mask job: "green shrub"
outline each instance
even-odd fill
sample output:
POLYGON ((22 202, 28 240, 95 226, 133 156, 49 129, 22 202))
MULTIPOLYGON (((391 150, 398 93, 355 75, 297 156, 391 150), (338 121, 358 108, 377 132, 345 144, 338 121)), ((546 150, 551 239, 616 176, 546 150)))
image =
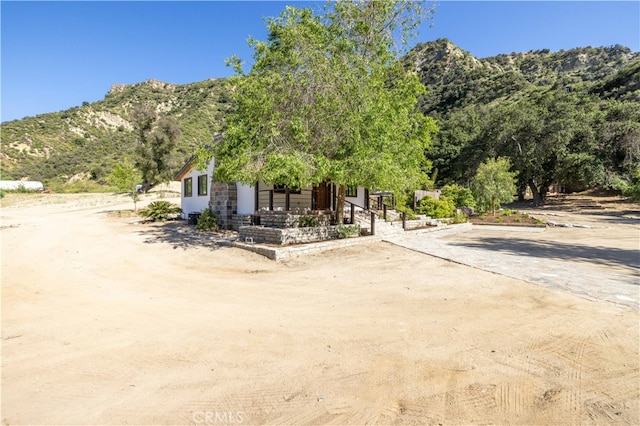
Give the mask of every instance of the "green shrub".
POLYGON ((337 228, 338 238, 340 239, 344 239, 352 236, 356 236, 360 234, 360 229, 358 225, 351 225, 347 226, 343 225, 339 225, 337 228))
POLYGON ((456 208, 454 202, 450 198, 441 196, 439 200, 432 197, 426 196, 419 202, 418 213, 426 215, 435 218, 447 218, 453 216, 456 208))
POLYGON ((201 213, 197 220, 196 229, 201 230, 218 230, 218 219, 210 208, 205 208, 201 213))
POLYGON ((467 216, 464 213, 460 212, 456 212, 452 220, 452 223, 457 224, 462 223, 466 223, 468 220, 467 216))
POLYGON ((503 216, 507 216, 505 217, 511 216, 512 213, 510 209, 506 208, 503 211, 503 216))
POLYGON ((627 185, 619 185, 622 195, 629 197, 633 201, 640 201, 640 167, 636 172, 632 183, 628 183, 627 185))
POLYGON ((476 207, 476 202, 470 189, 461 186, 457 184, 448 184, 443 187, 441 191, 441 197, 443 196, 448 198, 452 200, 457 208, 464 207, 476 207))
POLYGON ((315 227, 319 226, 319 221, 317 217, 315 216, 310 215, 308 216, 301 216, 298 221, 299 227, 315 227))
POLYGON ((503 221, 501 217, 496 217, 495 220, 496 223, 502 223, 503 221))
POLYGON ((31 194, 40 192, 39 190, 35 189, 30 189, 26 188, 23 184, 19 184, 15 189, 11 189, 3 190, 7 193, 8 193, 31 194))
POLYGON ((147 207, 139 210, 139 214, 143 217, 154 222, 157 221, 166 221, 170 215, 180 214, 182 211, 180 207, 167 201, 155 201, 150 203, 147 207))
POLYGON ((67 182, 60 179, 53 179, 47 182, 46 187, 56 193, 96 193, 111 192, 113 188, 109 186, 102 185, 92 180, 79 180, 71 182, 67 182))

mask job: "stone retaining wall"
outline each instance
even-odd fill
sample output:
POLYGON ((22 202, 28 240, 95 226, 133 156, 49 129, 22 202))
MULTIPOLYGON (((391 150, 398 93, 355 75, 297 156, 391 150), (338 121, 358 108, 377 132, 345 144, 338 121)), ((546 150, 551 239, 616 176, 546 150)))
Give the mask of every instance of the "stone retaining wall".
POLYGON ((319 226, 329 226, 331 219, 331 212, 317 211, 302 213, 293 213, 285 211, 272 211, 264 210, 257 213, 260 218, 260 225, 272 228, 295 228, 300 226, 300 217, 311 216, 316 217, 319 226))
POLYGON ((439 222, 435 219, 429 218, 425 218, 427 219, 406 220, 406 225, 405 230, 408 230, 421 228, 429 226, 438 226, 439 222))
POLYGON ((240 226, 251 226, 252 224, 252 215, 241 215, 236 214, 232 215, 232 229, 235 231, 239 231, 240 226))
MULTIPOLYGON (((238 241, 245 243, 249 242, 282 245, 305 243, 334 239, 338 238, 340 226, 326 226, 298 228, 272 228, 261 226, 241 226, 239 229, 238 241)), ((345 228, 353 228, 358 230, 354 231, 354 235, 359 235, 359 225, 344 225, 345 228)))

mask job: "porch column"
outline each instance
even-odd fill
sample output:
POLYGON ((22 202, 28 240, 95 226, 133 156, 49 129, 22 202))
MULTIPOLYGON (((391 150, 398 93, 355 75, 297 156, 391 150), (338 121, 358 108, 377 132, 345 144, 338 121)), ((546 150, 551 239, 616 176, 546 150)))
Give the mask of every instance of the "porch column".
POLYGON ((311 210, 317 210, 317 199, 316 201, 318 191, 316 185, 312 186, 311 197, 311 210))
POLYGON ((257 211, 259 210, 259 180, 255 185, 255 189, 254 206, 254 210, 257 211))
POLYGON ((289 211, 290 209, 290 189, 287 187, 285 190, 285 211, 289 211))
POLYGON ((331 188, 332 205, 332 209, 334 212, 336 211, 337 197, 336 185, 332 183, 331 188))
POLYGON ((376 220, 374 212, 370 212, 370 229, 371 235, 375 235, 375 220, 376 220))

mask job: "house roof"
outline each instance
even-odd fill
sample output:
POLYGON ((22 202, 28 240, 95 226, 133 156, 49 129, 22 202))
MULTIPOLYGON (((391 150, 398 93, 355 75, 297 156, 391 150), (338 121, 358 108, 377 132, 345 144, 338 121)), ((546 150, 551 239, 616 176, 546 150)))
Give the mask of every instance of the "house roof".
MULTIPOLYGON (((193 168, 193 163, 195 159, 195 155, 192 155, 187 161, 182 168, 178 171, 174 177, 174 181, 181 181, 184 176, 193 168)), ((222 140, 222 134, 216 134, 213 139, 212 144, 206 144, 204 148, 211 149, 216 144, 222 140)))
POLYGON ((191 170, 193 166, 193 162, 195 158, 196 157, 192 155, 188 160, 186 163, 174 177, 174 181, 181 181, 184 176, 191 170))

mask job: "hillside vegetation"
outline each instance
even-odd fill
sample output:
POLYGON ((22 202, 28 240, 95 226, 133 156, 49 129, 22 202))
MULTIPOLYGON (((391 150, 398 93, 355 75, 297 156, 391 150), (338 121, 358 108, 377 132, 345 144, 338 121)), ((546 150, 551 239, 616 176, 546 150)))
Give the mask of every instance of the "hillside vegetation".
MULTIPOLYGON (((432 178, 438 184, 454 181, 465 184, 480 163, 489 157, 502 156, 510 158, 517 172, 521 193, 527 187, 543 194, 548 183, 559 182, 567 191, 597 185, 614 188, 634 183, 640 160, 640 55, 623 46, 577 48, 558 52, 544 50, 506 54, 479 59, 444 38, 418 45, 402 58, 403 63, 419 75, 429 92, 420 100, 420 109, 436 119, 440 130, 429 153, 433 165, 432 178)), ((102 184, 116 161, 132 154, 136 142, 130 114, 135 106, 144 105, 177 120, 182 130, 182 137, 178 145, 179 156, 185 161, 199 146, 212 141, 214 133, 224 130, 225 115, 231 108, 225 79, 213 79, 181 86, 152 80, 132 85, 114 85, 103 100, 58 112, 2 123, 2 179, 31 178, 47 183, 72 179, 89 179, 102 184)))
POLYGON ((160 114, 174 117, 178 122, 183 133, 177 150, 184 161, 203 143, 212 139, 214 134, 222 130, 225 115, 229 107, 225 82, 220 78, 184 85, 177 85, 151 80, 132 85, 114 85, 103 100, 58 112, 2 123, 2 179, 18 179, 27 177, 47 182, 55 179, 66 180, 74 177, 94 180, 103 183, 116 161, 132 154, 136 142, 131 115, 134 107, 140 105, 149 106, 160 114))

